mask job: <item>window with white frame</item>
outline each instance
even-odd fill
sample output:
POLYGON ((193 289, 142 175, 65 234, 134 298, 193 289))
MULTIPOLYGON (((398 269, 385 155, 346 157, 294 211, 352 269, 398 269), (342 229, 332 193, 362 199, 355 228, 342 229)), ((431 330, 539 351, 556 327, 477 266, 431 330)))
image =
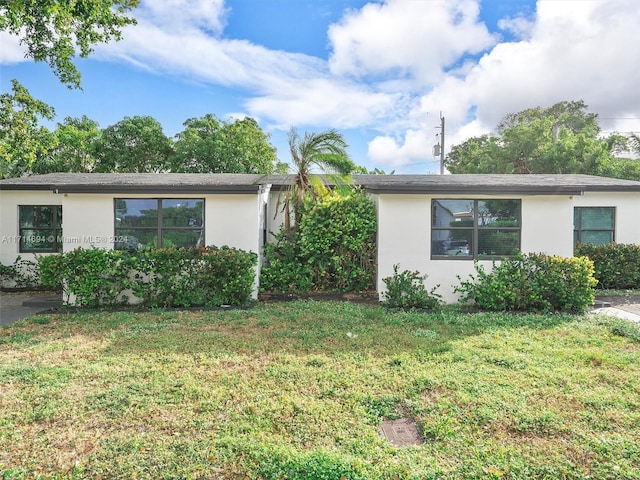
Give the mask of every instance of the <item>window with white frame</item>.
POLYGON ((115 249, 135 250, 145 247, 192 247, 205 245, 204 234, 204 199, 198 198, 179 199, 175 198, 117 198, 114 203, 115 219, 115 249))
POLYGON ((615 207, 574 207, 574 243, 578 243, 598 245, 615 242, 615 207))
POLYGON ((521 236, 521 201, 517 199, 436 199, 432 201, 431 230, 431 257, 435 259, 470 259, 486 257, 502 257, 514 255, 520 250, 521 236))

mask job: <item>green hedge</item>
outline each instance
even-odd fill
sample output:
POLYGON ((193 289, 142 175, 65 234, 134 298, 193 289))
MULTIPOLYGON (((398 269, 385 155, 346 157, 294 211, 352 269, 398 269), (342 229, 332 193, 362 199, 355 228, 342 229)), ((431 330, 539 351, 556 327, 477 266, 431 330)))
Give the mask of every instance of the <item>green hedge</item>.
POLYGON ((364 192, 357 190, 347 195, 335 193, 314 202, 307 201, 302 208, 300 224, 292 232, 286 233, 282 230, 276 237, 276 242, 265 245, 265 264, 261 272, 261 290, 266 291, 291 292, 324 291, 350 292, 375 289, 377 220, 375 206, 364 192))
POLYGON ((593 261, 595 270, 595 276, 598 281, 598 288, 607 289, 640 289, 640 245, 634 244, 621 244, 611 243, 603 245, 579 244, 575 246, 575 255, 588 257, 593 261))
POLYGON ((40 269, 42 282, 51 286, 61 284, 66 302, 75 295, 75 305, 91 307, 128 304, 134 296, 146 307, 184 307, 197 306, 244 305, 250 302, 255 278, 256 254, 224 246, 220 248, 216 247, 181 249, 172 248, 143 250, 133 253, 118 250, 88 249, 78 248, 72 252, 40 258, 40 269))
POLYGON ((587 257, 567 258, 537 254, 520 254, 493 264, 493 270, 488 274, 480 264, 475 263, 476 275, 470 275, 470 280, 462 280, 453 290, 461 294, 460 302, 473 301, 480 309, 500 311, 525 311, 544 312, 559 311, 580 312, 586 310, 594 301, 594 289, 597 282, 593 275, 594 271, 593 262, 587 257))

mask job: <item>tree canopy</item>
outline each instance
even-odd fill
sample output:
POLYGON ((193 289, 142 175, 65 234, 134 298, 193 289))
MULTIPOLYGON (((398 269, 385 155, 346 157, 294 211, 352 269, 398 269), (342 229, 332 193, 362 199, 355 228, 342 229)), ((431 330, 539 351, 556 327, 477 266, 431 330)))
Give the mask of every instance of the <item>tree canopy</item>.
POLYGON ((56 172, 72 172, 87 173, 94 170, 96 163, 94 152, 95 146, 101 135, 98 123, 84 116, 79 118, 66 117, 62 123, 58 123, 56 129, 53 133, 55 139, 55 143, 50 151, 45 155, 40 156, 32 166, 31 171, 35 174, 40 174, 56 172))
POLYGON ((54 137, 49 130, 39 124, 40 119, 53 120, 55 113, 54 109, 43 102, 33 98, 25 87, 16 80, 12 80, 12 93, 3 93, 0 97, 0 178, 17 177, 29 173, 34 163, 48 153, 55 143, 54 137))
POLYGON ((139 4, 139 0, 84 0, 80 1, 40 0, 1 1, 0 8, 0 30, 19 36, 21 45, 27 46, 26 56, 34 60, 47 62, 61 82, 71 88, 79 88, 81 76, 73 62, 75 56, 86 57, 91 53, 94 45, 112 40, 120 40, 122 27, 136 23, 135 19, 125 15, 139 4))
POLYGON ((603 174, 614 157, 616 142, 601 136, 597 115, 587 112, 587 105, 581 101, 564 101, 547 108, 538 107, 507 115, 497 126, 495 134, 473 137, 460 144, 453 147, 445 160, 446 167, 452 173, 566 173, 603 174))
POLYGON ((52 131, 41 125, 40 120, 54 120, 53 107, 31 97, 26 89, 14 80, 13 94, 1 94, 0 99, 0 178, 57 172, 116 172, 125 173, 148 172, 231 173, 286 173, 288 166, 278 160, 275 147, 269 143, 270 136, 263 131, 254 119, 250 118, 228 122, 218 120, 214 115, 208 114, 201 118, 192 118, 185 122, 186 129, 173 139, 166 136, 160 123, 151 116, 128 117, 103 129, 93 120, 85 116, 78 118, 67 117, 52 131))
POLYGON ((249 117, 231 122, 222 121, 210 113, 200 118, 191 118, 184 123, 185 129, 177 135, 174 147, 175 152, 171 161, 171 169, 176 172, 209 173, 260 173, 265 174, 283 171, 284 166, 278 162, 275 149, 269 142, 269 135, 262 130, 254 119, 249 117))
POLYGON ((148 116, 128 117, 104 129, 95 144, 94 149, 96 160, 95 171, 105 173, 111 172, 130 173, 157 173, 169 170, 169 159, 173 151, 171 140, 163 132, 162 126, 155 118, 148 116))

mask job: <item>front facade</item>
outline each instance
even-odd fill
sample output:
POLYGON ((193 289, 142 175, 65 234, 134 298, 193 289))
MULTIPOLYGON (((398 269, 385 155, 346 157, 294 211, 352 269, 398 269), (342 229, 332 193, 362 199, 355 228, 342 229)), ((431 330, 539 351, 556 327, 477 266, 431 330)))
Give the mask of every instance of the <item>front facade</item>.
MULTIPOLYGON (((640 182, 578 175, 357 175, 353 181, 367 191, 376 204, 378 215, 378 259, 377 288, 381 295, 385 288, 383 278, 393 275, 393 266, 427 274, 426 287, 440 286, 438 292, 449 302, 456 301, 454 286, 474 271, 474 260, 487 265, 517 251, 572 257, 574 243, 640 243, 640 182)), ((28 259, 38 255, 69 251, 79 247, 136 249, 142 246, 172 246, 223 245, 260 253, 264 242, 272 240, 283 219, 277 202, 291 177, 224 174, 69 174, 59 173, 0 181, 0 263, 12 264, 18 255, 28 259)), ((253 294, 257 295, 259 268, 253 294)))
POLYGON ((378 291, 383 292, 385 285, 382 279, 393 274, 393 266, 398 264, 400 270, 415 270, 428 275, 424 285, 429 289, 439 284, 438 291, 448 303, 457 301, 454 286, 474 272, 474 260, 490 269, 492 262, 517 251, 571 257, 576 241, 587 243, 640 243, 640 223, 637 218, 640 205, 640 183, 578 175, 555 176, 533 175, 518 176, 452 175, 437 184, 432 183, 433 178, 413 178, 411 185, 401 176, 383 184, 369 185, 369 191, 376 193, 378 208, 378 291))
MULTIPOLYGON (((261 251, 265 219, 262 205, 266 203, 266 188, 256 182, 260 175, 194 175, 110 174, 51 174, 0 181, 0 263, 12 264, 18 255, 29 260, 41 255, 71 251, 79 247, 134 250, 144 246, 162 247, 227 246, 257 253, 261 251)), ((253 296, 257 296, 257 279, 253 296)))

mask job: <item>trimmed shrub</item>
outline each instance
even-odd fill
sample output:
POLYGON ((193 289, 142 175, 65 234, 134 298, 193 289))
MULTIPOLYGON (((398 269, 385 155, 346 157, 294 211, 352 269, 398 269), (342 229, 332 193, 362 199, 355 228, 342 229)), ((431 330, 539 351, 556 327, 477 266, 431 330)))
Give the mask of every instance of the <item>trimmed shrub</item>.
POLYGON ((126 280, 128 276, 127 264, 132 263, 132 257, 126 252, 93 248, 89 249, 77 248, 75 250, 54 256, 51 260, 41 261, 40 268, 47 283, 52 282, 62 284, 64 302, 69 303, 71 296, 75 296, 75 305, 93 307, 126 303, 126 299, 120 298, 119 294, 129 286, 126 280))
POLYGON ((498 264, 494 261, 492 271, 488 274, 482 266, 475 262, 476 275, 470 275, 470 280, 462 280, 459 286, 454 287, 454 291, 461 294, 460 302, 474 302, 481 310, 506 311, 523 311, 546 312, 557 311, 582 312, 594 303, 594 289, 597 282, 593 275, 594 271, 593 262, 585 257, 564 258, 542 254, 519 254, 511 258, 505 259, 498 264))
POLYGON ((42 279, 49 284, 62 283, 65 300, 67 304, 74 295, 74 305, 92 307, 129 304, 131 295, 137 298, 141 305, 151 307, 172 307, 244 305, 251 301, 257 258, 256 254, 228 247, 207 247, 186 249, 150 249, 132 253, 120 250, 86 249, 81 248, 41 260, 42 279))
POLYGON ((228 247, 209 247, 205 248, 179 249, 174 248, 147 250, 137 255, 137 262, 133 271, 134 280, 131 284, 132 291, 135 296, 143 299, 144 304, 152 307, 242 305, 246 304, 250 301, 254 280, 257 255, 228 247))
POLYGON ((602 245, 581 244, 575 245, 575 255, 588 257, 593 261, 595 270, 594 276, 598 281, 598 288, 607 289, 640 289, 640 245, 634 244, 621 244, 611 243, 602 245))
POLYGON ((394 275, 382 279, 388 289, 383 294, 383 298, 382 305, 389 309, 400 309, 404 310, 421 309, 435 309, 440 307, 441 303, 441 296, 435 292, 439 285, 435 287, 428 292, 423 284, 428 275, 422 275, 417 271, 412 272, 407 270, 398 273, 399 265, 393 265, 394 275))

